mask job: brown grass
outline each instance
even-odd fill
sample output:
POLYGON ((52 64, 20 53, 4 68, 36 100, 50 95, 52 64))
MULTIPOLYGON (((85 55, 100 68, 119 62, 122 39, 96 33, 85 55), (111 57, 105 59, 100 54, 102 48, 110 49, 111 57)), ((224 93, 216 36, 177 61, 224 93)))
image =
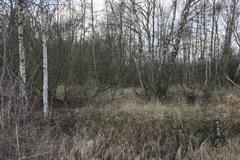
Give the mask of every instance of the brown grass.
MULTIPOLYGON (((163 104, 157 101, 144 101, 134 96, 132 91, 128 89, 121 92, 116 93, 116 100, 111 103, 105 104, 103 108, 90 105, 82 108, 78 108, 75 112, 53 112, 51 119, 47 120, 43 119, 41 113, 35 112, 31 115, 30 119, 23 123, 15 120, 14 116, 8 119, 5 115, 4 127, 0 127, 0 159, 10 159, 65 160, 144 160, 149 159, 156 160, 161 159, 168 160, 177 159, 210 160, 214 159, 218 160, 227 159, 240 159, 240 123, 239 112, 235 112, 235 108, 238 108, 238 102, 228 103, 228 97, 225 95, 226 101, 215 105, 202 106, 197 103, 191 106, 184 104, 163 104), (222 136, 217 138, 216 120, 221 122, 222 136), (229 116, 225 117, 226 111, 226 107, 229 111, 229 116), (16 131, 16 124, 17 124, 18 133, 16 131), (17 139, 19 142, 19 147, 17 144, 17 139), (18 148, 20 149, 18 154, 18 148)), ((14 103, 11 108, 18 104, 14 103)))

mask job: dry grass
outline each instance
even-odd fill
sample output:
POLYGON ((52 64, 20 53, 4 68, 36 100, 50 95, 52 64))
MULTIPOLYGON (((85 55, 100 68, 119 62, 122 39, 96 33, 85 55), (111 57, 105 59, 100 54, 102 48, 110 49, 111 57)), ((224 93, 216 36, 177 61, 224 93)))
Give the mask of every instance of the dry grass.
MULTIPOLYGON (((23 123, 17 123, 18 131, 18 137, 16 133, 16 126, 13 118, 7 120, 13 121, 8 123, 5 120, 6 127, 0 127, 0 159, 6 159, 69 160, 149 160, 163 160, 182 159, 205 160, 240 159, 240 117, 240 113, 235 111, 240 107, 238 101, 233 96, 229 97, 225 96, 226 101, 215 105, 210 105, 202 106, 197 103, 191 106, 184 104, 163 104, 157 101, 146 102, 135 96, 132 90, 127 89, 115 94, 116 100, 111 103, 105 104, 104 107, 88 106, 77 109, 75 112, 63 113, 54 112, 50 120, 43 119, 40 113, 35 112, 27 122, 23 123), (217 137, 217 121, 221 122, 222 136, 217 137), (16 144, 18 138, 19 146, 16 144), (20 149, 18 154, 18 147, 20 149)), ((112 94, 106 93, 108 98, 112 94)))
MULTIPOLYGON (((216 147, 216 121, 219 120, 224 123, 222 127, 226 130, 224 139, 232 138, 238 135, 240 125, 239 120, 236 116, 233 123, 232 119, 224 122, 223 116, 225 112, 225 105, 219 105, 205 111, 199 106, 192 107, 186 106, 160 105, 162 104, 152 102, 140 105, 133 101, 125 101, 120 104, 114 104, 98 109, 89 107, 79 110, 77 114, 78 120, 78 128, 84 128, 89 138, 85 142, 80 140, 86 144, 80 144, 79 150, 74 150, 79 157, 86 155, 91 155, 86 158, 76 158, 77 159, 124 159, 123 157, 127 157, 126 159, 173 159, 181 157, 180 159, 195 159, 197 153, 205 155, 201 150, 218 149, 225 148, 227 154, 228 142, 216 147), (101 154, 93 154, 95 151, 100 151, 101 154), (85 147, 81 146, 86 146, 86 151, 82 151, 85 147), (91 154, 83 154, 90 151, 91 154), (239 125, 239 127, 233 126, 235 125, 239 125)), ((208 156, 212 158, 211 154, 221 154, 209 152, 208 156)), ((81 133, 78 137, 84 137, 81 133)), ((240 155, 233 155, 237 157, 240 155)))
POLYGON ((235 160, 239 160, 240 158, 240 137, 237 137, 227 140, 226 144, 222 146, 217 148, 213 148, 213 147, 207 144, 202 145, 199 149, 195 151, 189 156, 191 158, 189 159, 200 160, 235 160))

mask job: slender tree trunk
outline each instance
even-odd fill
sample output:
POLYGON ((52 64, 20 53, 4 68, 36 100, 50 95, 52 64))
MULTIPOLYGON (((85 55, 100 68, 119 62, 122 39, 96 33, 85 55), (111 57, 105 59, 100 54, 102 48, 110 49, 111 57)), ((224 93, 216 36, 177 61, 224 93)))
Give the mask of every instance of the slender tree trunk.
MULTIPOLYGON (((196 0, 187 0, 185 3, 184 7, 181 12, 181 17, 178 30, 177 29, 177 33, 174 39, 175 39, 175 42, 173 46, 173 50, 169 53, 171 53, 170 58, 170 62, 169 60, 170 66, 168 70, 167 68, 167 79, 166 77, 167 85, 169 86, 171 81, 173 77, 173 73, 175 65, 175 62, 177 57, 179 53, 180 48, 181 40, 183 36, 183 34, 185 30, 185 28, 188 22, 188 18, 190 10, 190 9, 192 6, 193 2, 198 3, 199 1, 200 0, 194 1, 196 0)), ((176 2, 174 2, 174 9, 176 9, 176 2)))
POLYGON ((3 57, 2 61, 3 59, 2 64, 2 71, 0 77, 0 85, 2 85, 2 81, 5 75, 6 67, 6 49, 7 51, 6 44, 6 34, 4 26, 2 29, 2 34, 3 48, 3 57))
POLYGON ((20 79, 20 94, 21 98, 25 100, 26 102, 27 98, 26 83, 26 68, 25 55, 25 51, 23 39, 23 25, 24 17, 23 19, 24 9, 24 0, 19 0, 18 3, 18 34, 19 52, 19 61, 20 79))
MULTIPOLYGON (((1 98, 0 96, 1 100, 1 116, 3 119, 4 115, 4 105, 3 100, 4 102, 3 98, 4 100, 3 95, 3 87, 2 89, 3 84, 3 80, 5 75, 6 55, 6 38, 4 26, 3 25, 2 32, 3 48, 3 56, 2 67, 2 71, 0 75, 0 90, 1 98)), ((4 126, 4 121, 1 121, 1 125, 3 129, 4 126)))
POLYGON ((171 21, 170 30, 168 37, 167 36, 166 50, 168 50, 168 45, 169 47, 170 41, 171 41, 173 37, 172 38, 173 34, 174 28, 176 18, 177 6, 177 0, 174 0, 172 5, 173 9, 173 16, 171 21))
POLYGON ((216 53, 216 57, 215 68, 215 76, 217 80, 218 84, 220 84, 219 72, 220 56, 220 44, 218 25, 219 13, 217 19, 215 22, 215 42, 214 46, 215 44, 215 49, 214 49, 216 53))
POLYGON ((174 64, 179 51, 180 45, 180 43, 182 36, 183 33, 186 25, 188 21, 189 12, 192 4, 195 1, 193 0, 187 0, 185 3, 185 5, 181 13, 181 18, 178 31, 177 30, 177 34, 175 38, 175 43, 173 47, 173 50, 171 54, 171 61, 170 63, 174 64))
POLYGON ((132 1, 133 19, 133 25, 134 33, 133 37, 135 38, 133 38, 134 44, 134 51, 132 52, 137 53, 138 56, 134 55, 133 58, 136 68, 139 82, 142 88, 142 89, 146 89, 145 88, 142 75, 141 68, 140 69, 142 54, 142 37, 140 29, 137 27, 139 27, 138 23, 139 25, 139 20, 137 15, 136 4, 135 6, 135 1, 132 1), (137 42, 138 40, 138 45, 136 44, 137 42), (135 47, 138 46, 137 48, 135 47), (137 34, 137 36, 135 35, 137 34), (136 32, 137 30, 137 33, 136 32))
POLYGON ((223 80, 225 80, 225 77, 227 73, 228 75, 228 70, 229 60, 231 56, 231 47, 232 35, 235 23, 236 12, 236 8, 237 6, 238 0, 232 0, 231 3, 230 14, 229 18, 227 22, 227 26, 225 35, 223 51, 222 61, 223 63, 223 73, 222 71, 223 76, 223 80))
POLYGON ((46 11, 44 8, 44 0, 41 0, 41 21, 42 27, 42 44, 43 62, 43 107, 44 117, 47 117, 48 115, 49 110, 48 97, 48 59, 47 42, 47 34, 46 36, 47 27, 46 18, 47 20, 46 11))
POLYGON ((212 22, 211 26, 212 24, 211 35, 210 50, 210 55, 209 70, 209 75, 211 78, 211 71, 212 73, 211 69, 212 63, 214 52, 214 36, 215 32, 214 34, 215 28, 215 8, 216 10, 215 4, 215 0, 213 0, 212 15, 212 22))
POLYGON ((94 13, 93 0, 91 0, 91 19, 92 23, 91 21, 92 35, 92 52, 93 60, 94 70, 96 78, 96 81, 98 81, 97 66, 96 58, 95 49, 95 33, 94 18, 94 13))
POLYGON ((208 83, 209 77, 208 71, 209 55, 207 55, 206 50, 206 44, 205 42, 207 41, 207 37, 206 22, 206 0, 204 0, 203 5, 203 31, 204 35, 203 50, 203 55, 207 56, 206 57, 205 62, 206 62, 205 67, 205 85, 209 84, 208 83))
POLYGON ((141 87, 143 90, 145 88, 143 83, 141 70, 140 69, 138 60, 134 57, 133 58, 134 62, 136 66, 138 77, 141 87))
POLYGON ((152 13, 152 52, 154 59, 156 55, 155 54, 155 18, 156 18, 155 14, 156 10, 155 12, 156 8, 156 0, 153 0, 152 9, 153 10, 152 13))

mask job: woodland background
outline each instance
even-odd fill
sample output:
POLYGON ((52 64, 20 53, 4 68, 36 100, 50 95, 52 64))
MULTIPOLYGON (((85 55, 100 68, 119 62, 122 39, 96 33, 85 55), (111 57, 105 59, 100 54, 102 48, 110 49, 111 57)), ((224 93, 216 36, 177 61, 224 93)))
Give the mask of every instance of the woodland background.
POLYGON ((240 103, 239 99, 240 67, 240 0, 106 0, 99 7, 91 0, 0 0, 0 64, 1 68, 0 81, 0 100, 1 104, 0 129, 0 159, 75 159, 239 159, 240 103))

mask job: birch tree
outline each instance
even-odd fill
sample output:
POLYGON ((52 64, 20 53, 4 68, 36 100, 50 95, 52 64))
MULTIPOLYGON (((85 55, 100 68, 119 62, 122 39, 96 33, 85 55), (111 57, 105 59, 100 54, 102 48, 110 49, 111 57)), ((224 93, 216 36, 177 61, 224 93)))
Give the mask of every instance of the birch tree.
POLYGON ((47 43, 47 33, 46 35, 47 29, 47 21, 46 23, 47 18, 46 14, 47 14, 45 9, 44 8, 44 0, 41 0, 41 21, 42 41, 42 45, 43 63, 43 107, 44 117, 47 117, 48 113, 48 107, 49 109, 48 100, 48 60, 47 43))
POLYGON ((232 0, 231 2, 230 11, 230 15, 228 17, 227 23, 227 27, 225 33, 224 43, 223 50, 222 62, 223 64, 222 68, 223 72, 223 78, 225 77, 228 71, 228 67, 231 54, 231 50, 232 36, 234 28, 235 25, 234 25, 236 17, 237 3, 238 5, 239 0, 232 0))
POLYGON ((20 80, 20 96, 25 100, 27 100, 26 81, 26 68, 25 55, 25 51, 23 38, 23 34, 24 16, 24 10, 25 0, 19 0, 18 3, 18 36, 19 58, 19 62, 20 80))
POLYGON ((175 38, 175 43, 173 47, 173 50, 171 54, 172 54, 171 57, 171 63, 174 64, 179 51, 180 43, 185 27, 188 21, 188 17, 189 15, 190 9, 193 5, 194 4, 198 3, 200 1, 198 0, 187 0, 181 13, 181 19, 179 25, 179 27, 177 31, 177 34, 175 38))

